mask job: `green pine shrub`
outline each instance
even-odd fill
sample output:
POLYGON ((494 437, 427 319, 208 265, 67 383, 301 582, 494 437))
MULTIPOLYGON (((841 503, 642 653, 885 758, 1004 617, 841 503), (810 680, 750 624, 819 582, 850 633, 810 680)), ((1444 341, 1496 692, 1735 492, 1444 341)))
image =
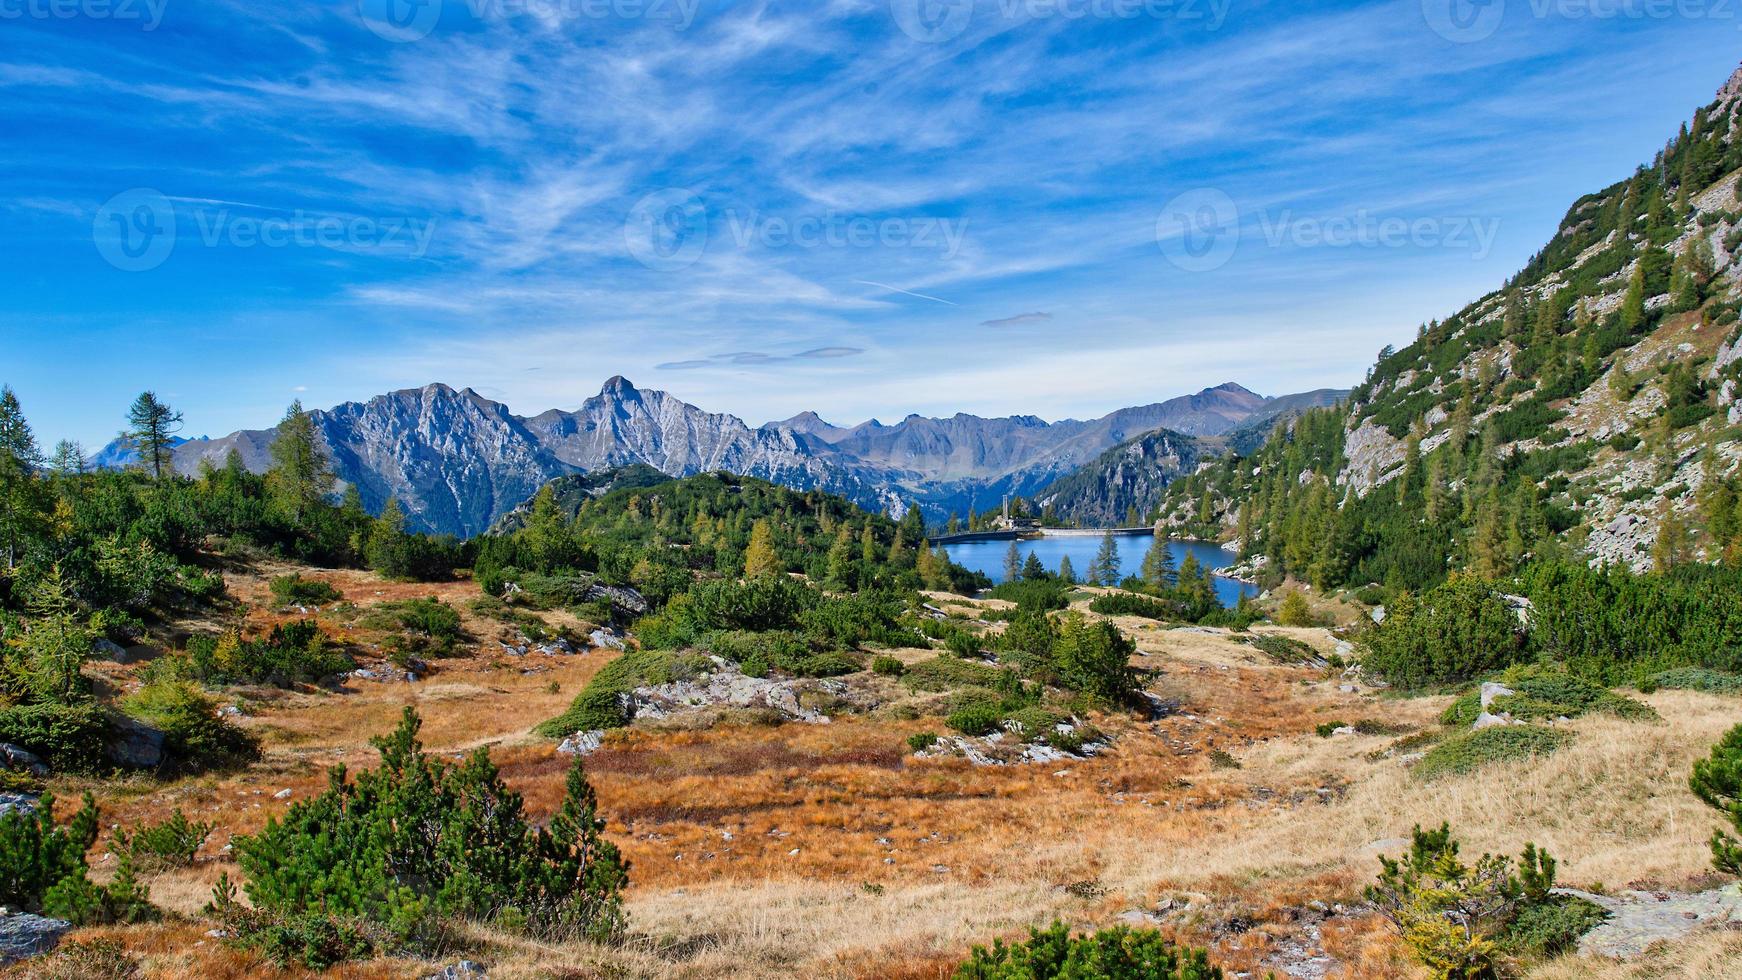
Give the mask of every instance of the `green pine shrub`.
POLYGON ((484 748, 453 766, 428 756, 416 736, 422 721, 409 706, 394 733, 372 740, 382 757, 380 768, 351 777, 343 766, 333 767, 326 792, 293 805, 282 819, 270 818, 258 835, 236 838, 237 860, 253 910, 243 910, 226 878, 215 893, 211 909, 246 942, 254 942, 278 956, 320 966, 373 947, 387 952, 431 950, 451 919, 488 922, 542 939, 615 940, 626 925, 620 895, 627 882, 627 863, 602 833, 595 797, 577 757, 569 772, 564 802, 546 827, 528 821, 521 797, 506 787, 484 748))
POLYGON ((277 625, 263 638, 248 640, 233 632, 218 637, 200 636, 192 638, 181 656, 172 655, 153 662, 148 679, 171 677, 217 684, 266 684, 289 688, 297 684, 315 682, 355 669, 355 661, 349 654, 329 643, 313 620, 300 620, 277 625))
POLYGON ((269 583, 270 593, 278 606, 319 606, 338 601, 344 597, 331 583, 303 577, 299 572, 275 577, 269 583))
POLYGON ((122 705, 127 713, 163 731, 165 735, 165 748, 179 769, 195 772, 234 767, 253 761, 260 756, 259 740, 251 733, 227 721, 219 715, 217 702, 192 684, 184 681, 153 681, 123 700, 122 705))
POLYGON ((701 654, 677 654, 662 650, 627 650, 598 671, 563 713, 536 726, 535 733, 547 738, 565 738, 577 732, 625 727, 633 720, 630 694, 635 688, 646 685, 660 685, 693 678, 715 669, 714 664, 701 654))
POLYGON ((1417 779, 1430 780, 1449 775, 1465 775, 1492 763, 1519 760, 1549 754, 1570 742, 1573 736, 1568 732, 1528 725, 1503 725, 1465 732, 1445 739, 1429 749, 1411 771, 1417 779))
POLYGON ((880 655, 873 658, 871 665, 871 669, 873 673, 880 676, 899 677, 905 673, 906 669, 904 662, 894 656, 880 655))
POLYGON ((1671 690, 1690 690, 1720 694, 1733 694, 1742 693, 1742 674, 1696 667, 1683 667, 1660 672, 1649 676, 1646 681, 1656 689, 1671 690))
POLYGON ((210 835, 214 825, 203 822, 190 822, 178 806, 165 821, 142 827, 130 834, 124 829, 117 829, 114 836, 114 851, 127 853, 137 866, 147 870, 191 866, 199 849, 210 835))
POLYGON ((1399 860, 1380 856, 1381 870, 1376 883, 1365 890, 1365 896, 1399 932, 1407 946, 1435 980, 1492 980, 1512 974, 1511 956, 1548 957, 1563 951, 1604 918, 1605 912, 1590 903, 1555 894, 1556 860, 1529 842, 1518 860, 1486 853, 1472 864, 1464 862, 1447 823, 1434 830, 1413 829, 1410 851, 1399 860))
POLYGON ((1362 666, 1402 689, 1416 689, 1471 680, 1511 666, 1524 655, 1525 634, 1519 619, 1494 586, 1471 578, 1457 578, 1417 595, 1401 594, 1388 609, 1386 619, 1365 634, 1362 666))
POLYGON ((921 732, 910 735, 907 739, 907 744, 910 750, 916 752, 924 751, 930 748, 938 742, 939 736, 932 732, 921 732))
POLYGON ((100 706, 89 700, 69 703, 50 702, 0 707, 0 741, 18 745, 38 756, 54 771, 97 771, 106 767, 106 747, 112 732, 111 722, 100 706))
MULTIPOLYGON (((1690 782, 1691 789, 1703 802, 1717 810, 1738 834, 1742 834, 1742 725, 1738 725, 1727 732, 1713 748, 1708 758, 1695 762, 1690 782)), ((1714 867, 1721 872, 1734 875, 1742 874, 1742 842, 1726 830, 1717 830, 1710 841, 1714 867)))
POLYGON ((1181 611, 1176 604, 1126 591, 1118 591, 1098 595, 1089 603, 1089 610, 1099 614, 1113 616, 1136 616, 1161 621, 1179 618, 1181 611))
POLYGON ((144 921, 156 914, 134 872, 131 857, 123 852, 111 883, 99 887, 87 877, 86 853, 96 840, 100 816, 93 797, 87 792, 80 808, 66 825, 56 825, 53 818, 55 798, 49 793, 39 799, 32 813, 16 809, 0 816, 0 904, 65 919, 77 925, 144 921))
POLYGON ((1224 972, 1209 963, 1206 952, 1174 945, 1155 930, 1119 926, 1073 937, 1065 923, 1056 923, 1046 930, 1031 929, 1029 940, 1009 946, 999 939, 990 948, 974 946, 968 959, 957 967, 953 980, 1220 980, 1224 972))

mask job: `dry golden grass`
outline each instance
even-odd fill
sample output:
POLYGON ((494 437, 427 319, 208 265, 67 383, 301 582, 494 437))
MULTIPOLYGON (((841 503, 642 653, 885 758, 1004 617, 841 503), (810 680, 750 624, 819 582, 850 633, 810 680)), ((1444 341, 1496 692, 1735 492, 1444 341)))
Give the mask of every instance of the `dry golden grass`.
MULTIPOLYGON (((1470 851, 1517 851, 1531 839, 1561 858, 1562 881, 1580 886, 1681 885, 1704 873, 1712 818, 1685 788, 1688 768, 1736 718, 1734 701, 1677 691, 1649 699, 1668 721, 1652 726, 1594 717, 1576 722, 1577 740, 1555 756, 1429 784, 1413 779, 1402 760, 1382 754, 1394 737, 1313 735, 1321 721, 1371 719, 1430 729, 1447 699, 1382 699, 1340 690, 1340 678, 1278 665, 1224 633, 1160 629, 1145 620, 1117 619, 1140 643, 1139 665, 1156 672, 1152 689, 1180 706, 1159 722, 1120 716, 1095 719, 1118 738, 1106 756, 1063 764, 981 769, 956 760, 914 760, 902 746, 909 733, 942 729, 936 716, 904 721, 888 712, 821 725, 740 725, 618 733, 587 763, 613 838, 632 860, 631 941, 620 949, 541 944, 479 929, 471 954, 499 977, 943 977, 969 946, 1059 919, 1090 928, 1165 898, 1188 899, 1197 917, 1178 926, 1182 939, 1210 944, 1221 963, 1261 973, 1275 944, 1298 931, 1298 909, 1310 900, 1351 901, 1373 876, 1372 841, 1407 835, 1411 825, 1450 821, 1470 851), (1211 751, 1229 752, 1242 768, 1213 769, 1211 751)), ((447 755, 485 745, 537 816, 556 808, 568 762, 527 730, 560 710, 609 656, 501 658, 485 643, 474 656, 442 662, 423 684, 348 684, 343 693, 300 692, 254 702, 248 723, 266 735, 266 758, 245 772, 158 785, 142 780, 96 785, 107 823, 162 819, 173 806, 220 825, 196 866, 153 879, 153 900, 174 912, 194 917, 229 860, 222 844, 290 805, 271 796, 288 787, 295 801, 320 791, 329 764, 373 765, 367 738, 391 728, 406 703, 419 707, 426 746, 447 755)), ((150 976, 253 976, 270 967, 205 937, 198 922, 109 930, 145 956, 150 976)), ((1540 976, 1657 977, 1742 975, 1742 949, 1733 937, 1705 937, 1633 968, 1557 962, 1540 976)), ((1382 923, 1372 916, 1332 919, 1322 943, 1353 978, 1418 976, 1382 923)), ((406 596, 358 573, 321 573, 360 603, 406 596)), ((388 961, 351 968, 345 976, 421 976, 437 965, 388 961)), ((1335 642, 1322 630, 1276 630, 1330 652, 1335 642)), ((437 593, 460 609, 476 588, 451 582, 437 593)), ((55 788, 64 796, 85 786, 71 779, 55 788)))

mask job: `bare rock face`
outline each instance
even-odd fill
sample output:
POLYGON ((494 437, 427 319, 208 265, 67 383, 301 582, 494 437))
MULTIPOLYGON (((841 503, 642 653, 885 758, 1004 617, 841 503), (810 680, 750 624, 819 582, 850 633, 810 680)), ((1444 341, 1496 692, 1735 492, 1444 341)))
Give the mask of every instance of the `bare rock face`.
POLYGON ((55 948, 62 936, 72 928, 70 922, 27 913, 18 913, 0 917, 0 964, 10 963, 50 951, 55 948))
POLYGON ((1676 941, 1699 929, 1742 927, 1742 886, 1733 884, 1723 888, 1694 894, 1627 891, 1616 896, 1602 895, 1565 889, 1556 890, 1592 902, 1609 913, 1609 918, 1580 938, 1578 949, 1581 954, 1621 960, 1637 958, 1655 944, 1676 941))
POLYGON ((1368 421, 1348 433, 1345 442, 1346 466, 1337 479, 1338 484, 1351 487, 1362 496, 1383 481, 1387 474, 1402 464, 1405 453, 1405 443, 1392 437, 1386 429, 1368 421))

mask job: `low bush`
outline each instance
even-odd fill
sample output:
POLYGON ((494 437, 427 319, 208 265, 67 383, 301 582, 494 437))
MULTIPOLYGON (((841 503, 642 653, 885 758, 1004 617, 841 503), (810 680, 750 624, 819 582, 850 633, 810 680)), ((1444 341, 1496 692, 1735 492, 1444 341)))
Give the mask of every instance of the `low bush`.
POLYGON ((1004 673, 1000 668, 983 662, 950 656, 942 656, 910 665, 904 675, 904 682, 911 688, 918 691, 938 692, 966 686, 997 687, 1004 673))
MULTIPOLYGON (((1706 759, 1695 761, 1690 782, 1691 788, 1698 798, 1719 812, 1737 834, 1742 834, 1742 724, 1728 731, 1714 747, 1706 759)), ((1742 874, 1742 841, 1724 830, 1714 831, 1710 842, 1714 867, 1720 872, 1733 875, 1742 874)))
POLYGON ((0 708, 0 741, 20 746, 38 756, 54 771, 95 771, 106 767, 106 747, 112 732, 111 723, 101 708, 93 702, 58 703, 46 702, 41 704, 15 705, 0 708))
POLYGON ((1338 720, 1334 720, 1321 723, 1315 727, 1315 731, 1318 737, 1323 738, 1328 738, 1334 735, 1337 730, 1348 726, 1345 722, 1338 720))
POLYGON ((996 705, 976 703, 964 706, 951 712, 946 719, 946 724, 951 728, 966 735, 975 736, 983 736, 998 730, 1003 714, 996 705))
POLYGON ((179 770, 196 772, 245 764, 259 758, 259 742, 252 734, 224 720, 218 713, 218 703, 190 683, 160 681, 147 684, 121 702, 127 713, 154 726, 165 733, 165 748, 179 770))
POLYGON ((349 654, 329 644, 313 620, 299 620, 275 626, 266 637, 248 641, 235 632, 218 637, 201 636, 189 640, 184 664, 171 657, 154 662, 152 677, 177 676, 212 683, 256 683, 287 687, 300 683, 310 683, 355 669, 355 661, 349 654))
POLYGON ((464 636, 458 611, 437 599, 428 597, 384 603, 372 608, 359 620, 359 626, 392 632, 385 645, 400 663, 409 657, 446 657, 454 655, 457 645, 464 636))
POLYGON ((0 904, 65 919, 78 926, 141 921, 155 915, 135 874, 130 856, 123 851, 110 884, 99 886, 88 880, 86 854, 96 839, 100 817, 93 797, 86 792, 82 806, 65 826, 57 826, 53 820, 54 796, 44 794, 33 811, 15 809, 0 816, 0 904))
POLYGON ((907 739, 907 744, 910 750, 917 752, 924 751, 937 744, 939 737, 933 732, 921 732, 910 735, 907 739))
POLYGON ((1509 667, 1524 655, 1525 634, 1517 615, 1495 587, 1474 579, 1458 578, 1417 595, 1400 594, 1388 608, 1386 619, 1365 634, 1362 666, 1401 688, 1414 689, 1469 680, 1509 667))
POLYGON ((1327 663, 1314 648, 1302 641, 1290 637, 1272 633, 1251 633, 1241 639, 1264 653, 1276 662, 1287 665, 1321 666, 1327 663))
POLYGON ((1742 674, 1703 668, 1688 667, 1663 671, 1649 676, 1646 682, 1656 689, 1671 690, 1690 690, 1720 694, 1733 694, 1742 693, 1742 674))
POLYGON ((871 671, 878 676, 901 677, 906 671, 906 666, 903 661, 893 656, 881 655, 873 658, 871 665, 871 671))
POLYGON ((1136 616, 1161 621, 1175 619, 1180 616, 1180 609, 1173 603, 1129 592, 1120 591, 1098 595, 1089 603, 1089 610, 1099 614, 1113 616, 1136 616))
MULTIPOLYGON (((1587 714, 1606 713, 1630 720, 1656 720, 1660 717, 1650 706, 1564 672, 1535 664, 1509 669, 1498 676, 1497 681, 1516 693, 1494 698, 1490 704, 1490 713, 1504 713, 1522 721, 1580 717, 1587 714)), ((1481 713, 1481 692, 1475 689, 1460 696, 1441 714, 1442 723, 1455 726, 1467 726, 1474 723, 1481 713)))
POLYGON ((309 965, 323 965, 372 947, 389 952, 430 950, 448 920, 460 918, 490 923, 541 939, 610 940, 621 935, 625 923, 620 894, 627 881, 627 864, 601 832, 595 797, 577 757, 570 769, 563 803, 545 827, 526 820, 521 796, 506 788, 484 748, 454 766, 429 757, 416 737, 421 721, 409 706, 394 733, 374 740, 382 766, 351 778, 342 765, 332 770, 326 792, 292 806, 282 819, 270 818, 259 834, 235 838, 237 861, 252 908, 242 906, 228 877, 221 879, 210 909, 242 942, 259 944, 281 958, 299 958, 309 965))
POLYGON ((992 598, 1014 602, 1019 608, 1046 611, 1065 609, 1069 604, 1069 596, 1074 588, 1070 585, 1055 579, 1040 579, 1036 580, 1013 580, 999 584, 987 593, 992 598))
POLYGON ((1398 929, 1408 947, 1436 980, 1479 980, 1510 975, 1507 951, 1532 955, 1551 955, 1564 949, 1603 917, 1601 909, 1553 894, 1557 862, 1545 852, 1528 843, 1516 863, 1509 857, 1484 854, 1473 864, 1464 863, 1447 824, 1431 832, 1414 827, 1410 851, 1400 859, 1382 858, 1377 882, 1366 889, 1366 898, 1398 929))
POLYGON ((275 577, 269 582, 269 589, 277 606, 318 606, 339 601, 344 596, 329 583, 320 580, 304 578, 299 572, 288 575, 275 577))
POLYGON ((1175 946, 1158 931, 1117 926, 1086 935, 1072 936, 1066 924, 1058 923, 1045 930, 1031 929, 1029 940, 1008 946, 1000 939, 990 948, 974 946, 968 959, 957 967, 953 980, 1088 980, 1221 980, 1224 972, 1209 963, 1205 951, 1175 946))
POLYGON ((199 849, 213 830, 213 824, 201 822, 190 822, 180 808, 176 808, 170 817, 163 822, 142 827, 130 834, 124 829, 117 829, 114 836, 114 850, 118 853, 125 852, 132 858, 136 866, 148 870, 163 868, 191 866, 199 849))
POLYGON ((1448 775, 1467 774, 1491 763, 1519 760, 1548 754, 1565 745, 1573 737, 1567 732, 1527 725, 1502 725, 1467 732, 1445 739, 1427 751, 1411 772, 1419 779, 1429 780, 1448 775))

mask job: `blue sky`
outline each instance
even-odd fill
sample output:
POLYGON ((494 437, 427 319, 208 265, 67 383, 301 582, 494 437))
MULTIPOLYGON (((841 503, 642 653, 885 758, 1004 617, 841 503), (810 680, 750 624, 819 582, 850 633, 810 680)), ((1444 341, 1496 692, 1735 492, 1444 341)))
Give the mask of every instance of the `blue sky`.
POLYGON ((796 4, 690 0, 453 0, 261 4, 256 0, 0 0, 0 244, 8 258, 0 307, 0 379, 15 386, 41 436, 103 443, 138 390, 153 388, 186 413, 189 435, 271 424, 294 397, 315 408, 433 381, 474 387, 524 413, 575 406, 614 373, 756 423, 811 408, 838 422, 957 412, 1087 417, 1233 379, 1268 394, 1358 382, 1377 350, 1496 286, 1549 238, 1573 198, 1625 176, 1717 90, 1742 54, 1742 13, 1729 4, 1562 0, 1414 0, 1359 4, 1198 0, 838 0, 796 4))

